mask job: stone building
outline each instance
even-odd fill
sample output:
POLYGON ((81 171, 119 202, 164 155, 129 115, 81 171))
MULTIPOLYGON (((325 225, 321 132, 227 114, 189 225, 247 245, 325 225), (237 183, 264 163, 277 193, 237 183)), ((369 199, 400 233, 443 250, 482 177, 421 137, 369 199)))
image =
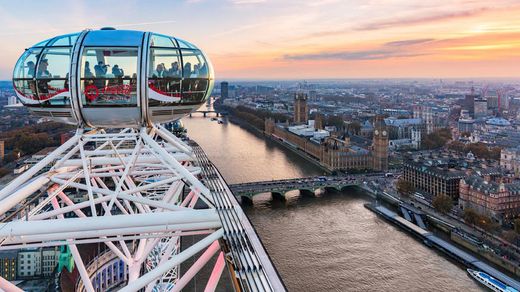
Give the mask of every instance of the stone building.
POLYGON ((462 209, 471 208, 483 215, 489 216, 496 221, 502 224, 510 221, 520 215, 520 183, 516 182, 514 183, 508 178, 502 178, 493 180, 490 176, 481 177, 473 175, 461 180, 460 185, 459 207, 462 209))
MULTIPOLYGON (((309 131, 296 131, 298 126, 287 127, 287 125, 277 124, 271 119, 266 119, 265 124, 265 134, 284 143, 289 145, 299 151, 302 151, 319 162, 323 166, 331 171, 342 170, 371 170, 384 171, 388 169, 388 134, 382 117, 377 119, 372 145, 371 147, 365 148, 353 145, 348 137, 341 139, 337 137, 323 136, 311 137, 305 133, 309 131)), ((315 133, 318 134, 325 130, 314 129, 315 133)))
POLYGON ((500 161, 500 166, 509 171, 514 172, 515 176, 518 177, 520 176, 520 147, 515 147, 517 148, 505 148, 501 150, 500 161))

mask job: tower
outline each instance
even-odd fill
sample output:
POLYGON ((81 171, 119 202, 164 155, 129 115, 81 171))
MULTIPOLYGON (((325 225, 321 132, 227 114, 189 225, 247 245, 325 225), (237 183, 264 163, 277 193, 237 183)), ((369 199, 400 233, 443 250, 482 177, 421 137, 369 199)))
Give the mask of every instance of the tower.
POLYGON ((224 81, 225 82, 221 82, 221 97, 222 101, 223 101, 229 97, 229 86, 228 82, 224 81))
POLYGON ((414 127, 411 131, 411 136, 412 144, 414 149, 419 149, 421 144, 421 131, 418 129, 414 127))
POLYGON ((275 123, 275 121, 271 118, 266 118, 264 124, 264 130, 265 134, 270 135, 274 133, 275 123))
POLYGON ((373 158, 373 169, 377 171, 386 171, 388 168, 388 146, 389 142, 388 138, 388 134, 384 120, 383 116, 377 115, 375 121, 374 125, 373 148, 372 156, 373 158))
POLYGON ((418 105, 420 106, 415 106, 413 110, 413 118, 420 118, 425 126, 426 131, 426 135, 432 133, 434 128, 432 108, 427 106, 422 106, 418 105))
POLYGON ((321 114, 320 113, 316 113, 315 118, 315 124, 314 122, 315 128, 316 130, 320 130, 323 129, 323 119, 321 114))
POLYGON ((295 94, 294 107, 294 122, 298 124, 303 124, 307 123, 308 119, 308 113, 307 96, 306 94, 299 92, 295 94))

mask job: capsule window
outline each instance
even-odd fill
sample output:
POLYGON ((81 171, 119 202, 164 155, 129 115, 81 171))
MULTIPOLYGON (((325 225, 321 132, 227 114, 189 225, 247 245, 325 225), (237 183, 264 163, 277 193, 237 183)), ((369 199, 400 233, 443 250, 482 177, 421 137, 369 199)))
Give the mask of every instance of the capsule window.
POLYGON ((70 54, 70 48, 49 48, 44 50, 39 59, 37 68, 36 69, 36 86, 40 102, 44 105, 50 105, 54 106, 58 105, 65 106, 70 106, 69 80, 70 54))
POLYGON ((179 45, 180 48, 193 49, 197 49, 197 47, 190 43, 186 41, 179 39, 177 39, 177 41, 179 45))
POLYGON ((148 74, 149 106, 164 106, 179 103, 181 96, 182 65, 178 49, 151 48, 148 66, 148 74))
POLYGON ((37 94, 35 77, 36 71, 36 65, 38 57, 41 52, 41 49, 29 49, 21 56, 17 63, 15 67, 13 79, 13 84, 16 91, 17 95, 24 104, 38 104, 38 96, 37 94))
POLYGON ((150 46, 155 47, 168 47, 168 48, 172 47, 176 47, 176 45, 174 41, 172 41, 172 39, 166 36, 158 34, 152 34, 151 40, 150 42, 150 46))
POLYGON ((209 73, 208 65, 202 53, 198 50, 182 50, 183 68, 182 93, 182 103, 197 103, 202 102, 205 98, 209 83, 208 77, 209 73))
POLYGON ((35 77, 37 57, 38 57, 42 49, 28 49, 25 53, 19 60, 15 68, 14 79, 20 79, 33 78, 35 77))
POLYGON ((70 34, 54 38, 54 39, 47 44, 47 48, 49 46, 68 46, 72 47, 76 41, 78 36, 79 36, 79 33, 75 33, 77 34, 70 34))
POLYGON ((82 54, 81 67, 81 95, 83 106, 137 106, 137 72, 138 52, 137 48, 86 48, 82 54))
POLYGON ((208 78, 208 65, 205 60, 202 54, 199 50, 182 50, 182 56, 184 65, 183 68, 183 76, 186 78, 208 78))

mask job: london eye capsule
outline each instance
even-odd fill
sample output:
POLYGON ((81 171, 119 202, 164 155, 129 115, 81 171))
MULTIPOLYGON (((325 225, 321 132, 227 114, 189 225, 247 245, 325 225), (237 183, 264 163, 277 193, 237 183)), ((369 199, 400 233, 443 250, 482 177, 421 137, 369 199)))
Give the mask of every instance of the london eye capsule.
POLYGON ((112 28, 104 28, 100 30, 86 30, 80 33, 63 35, 41 42, 26 50, 16 64, 13 75, 13 82, 17 97, 27 107, 37 115, 70 124, 76 124, 91 127, 106 127, 111 128, 134 127, 177 120, 195 110, 208 99, 213 87, 214 75, 210 61, 201 50, 189 42, 176 38, 150 32, 123 30, 116 30, 112 28))

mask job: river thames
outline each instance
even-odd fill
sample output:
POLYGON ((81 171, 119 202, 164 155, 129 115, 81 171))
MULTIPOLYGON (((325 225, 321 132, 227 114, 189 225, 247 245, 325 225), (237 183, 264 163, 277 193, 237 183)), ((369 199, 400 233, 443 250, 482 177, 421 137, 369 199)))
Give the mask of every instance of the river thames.
MULTIPOLYGON (((484 291, 477 283, 467 276, 466 270, 377 216, 363 206, 370 198, 352 189, 339 193, 326 193, 315 198, 299 197, 297 191, 288 193, 286 202, 271 201, 269 194, 255 196, 253 207, 244 207, 289 291, 484 291)), ((207 118, 195 117, 183 119, 189 136, 200 144, 229 184, 265 180, 303 177, 322 174, 319 169, 295 154, 232 123, 220 124, 207 118)))

